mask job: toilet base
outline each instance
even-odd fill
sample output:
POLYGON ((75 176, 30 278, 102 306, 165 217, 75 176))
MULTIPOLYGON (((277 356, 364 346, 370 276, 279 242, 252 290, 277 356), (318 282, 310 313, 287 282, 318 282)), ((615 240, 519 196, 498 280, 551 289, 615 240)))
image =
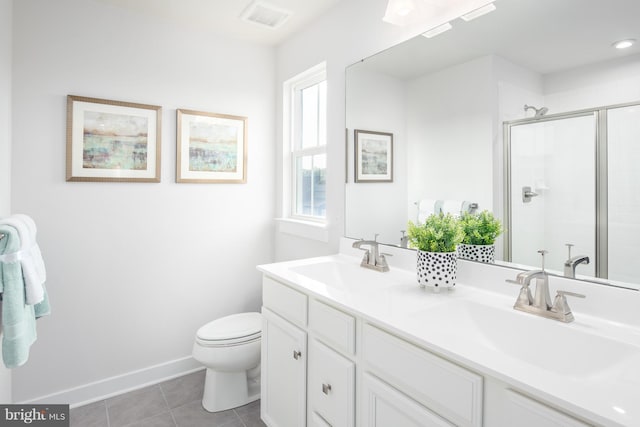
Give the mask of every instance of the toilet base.
POLYGON ((203 408, 209 412, 218 412, 242 406, 259 399, 260 397, 260 388, 259 377, 247 380, 247 371, 233 372, 219 372, 207 368, 202 403, 203 408))

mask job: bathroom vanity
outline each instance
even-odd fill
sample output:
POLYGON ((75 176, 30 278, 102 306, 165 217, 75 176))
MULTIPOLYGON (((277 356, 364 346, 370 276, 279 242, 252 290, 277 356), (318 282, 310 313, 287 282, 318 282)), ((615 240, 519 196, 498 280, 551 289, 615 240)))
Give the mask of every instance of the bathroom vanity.
POLYGON ((359 251, 351 250, 352 240, 344 239, 337 255, 258 266, 263 273, 262 390, 261 417, 269 427, 331 426, 335 427, 464 426, 474 427, 551 426, 640 426, 640 330, 635 309, 640 303, 640 292, 592 285, 552 276, 550 287, 587 294, 586 300, 571 301, 576 320, 567 324, 512 310, 519 289, 504 282, 515 277, 518 271, 459 260, 458 283, 454 290, 435 293, 418 288, 414 272, 415 252, 392 249, 391 271, 382 273, 360 267, 359 251))

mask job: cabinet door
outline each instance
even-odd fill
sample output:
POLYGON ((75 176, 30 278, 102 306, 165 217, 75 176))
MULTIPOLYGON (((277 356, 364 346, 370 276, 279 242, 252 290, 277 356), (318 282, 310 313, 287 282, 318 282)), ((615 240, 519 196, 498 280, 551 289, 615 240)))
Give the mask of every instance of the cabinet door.
POLYGON ((385 427, 389 426, 398 427, 453 427, 453 425, 403 394, 366 372, 363 377, 361 399, 362 397, 362 411, 361 418, 363 427, 385 427))
POLYGON ((504 404, 505 414, 505 425, 516 425, 520 427, 587 427, 588 425, 568 415, 551 408, 537 401, 524 396, 512 390, 506 390, 506 398, 504 404))
POLYGON ((261 416, 264 422, 270 427, 304 427, 306 423, 306 372, 307 356, 306 333, 263 307, 263 312, 261 363, 261 416))
POLYGON ((313 338, 309 343, 308 387, 309 413, 316 412, 332 427, 353 427, 355 419, 355 366, 353 362, 313 338))

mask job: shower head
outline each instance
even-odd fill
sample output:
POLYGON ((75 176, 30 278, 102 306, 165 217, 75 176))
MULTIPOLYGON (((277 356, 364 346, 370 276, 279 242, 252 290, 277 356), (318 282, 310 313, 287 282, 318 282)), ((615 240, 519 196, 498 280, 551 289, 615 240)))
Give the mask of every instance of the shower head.
POLYGON ((544 115, 548 112, 548 108, 546 107, 537 108, 533 106, 531 106, 524 104, 524 109, 525 113, 530 109, 534 109, 535 113, 534 117, 538 118, 543 116, 544 115))

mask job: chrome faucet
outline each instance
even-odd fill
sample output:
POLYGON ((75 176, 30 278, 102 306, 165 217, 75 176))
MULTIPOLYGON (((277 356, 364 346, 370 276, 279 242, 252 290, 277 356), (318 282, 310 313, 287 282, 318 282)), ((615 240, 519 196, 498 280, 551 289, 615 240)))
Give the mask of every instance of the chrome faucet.
POLYGON ((390 256, 392 254, 380 253, 379 250, 379 245, 376 240, 378 235, 376 234, 373 241, 361 239, 353 243, 352 247, 365 251, 365 253, 361 262, 361 266, 367 268, 382 272, 389 271, 389 267, 386 261, 385 255, 390 256), (363 245, 369 246, 369 249, 362 248, 363 245))
POLYGON ((549 289, 549 275, 545 272, 544 265, 544 257, 547 252, 545 249, 537 251, 542 255, 542 269, 532 271, 522 272, 517 275, 516 280, 507 280, 508 283, 512 283, 521 286, 519 295, 514 305, 514 309, 526 312, 547 318, 558 320, 567 323, 573 321, 574 317, 566 301, 566 296, 572 296, 581 298, 585 298, 585 295, 575 293, 566 291, 557 291, 557 294, 552 304, 549 289), (535 296, 531 297, 530 284, 534 278, 536 282, 535 296))
POLYGON ((567 243, 566 245, 568 249, 568 258, 564 264, 564 276, 566 277, 575 278, 575 272, 576 268, 579 264, 583 264, 588 265, 590 261, 589 257, 585 255, 580 255, 571 257, 571 249, 574 244, 567 243))
POLYGON ((406 235, 406 230, 401 230, 402 235, 400 241, 400 246, 403 248, 407 248, 408 246, 409 237, 410 236, 406 235))

